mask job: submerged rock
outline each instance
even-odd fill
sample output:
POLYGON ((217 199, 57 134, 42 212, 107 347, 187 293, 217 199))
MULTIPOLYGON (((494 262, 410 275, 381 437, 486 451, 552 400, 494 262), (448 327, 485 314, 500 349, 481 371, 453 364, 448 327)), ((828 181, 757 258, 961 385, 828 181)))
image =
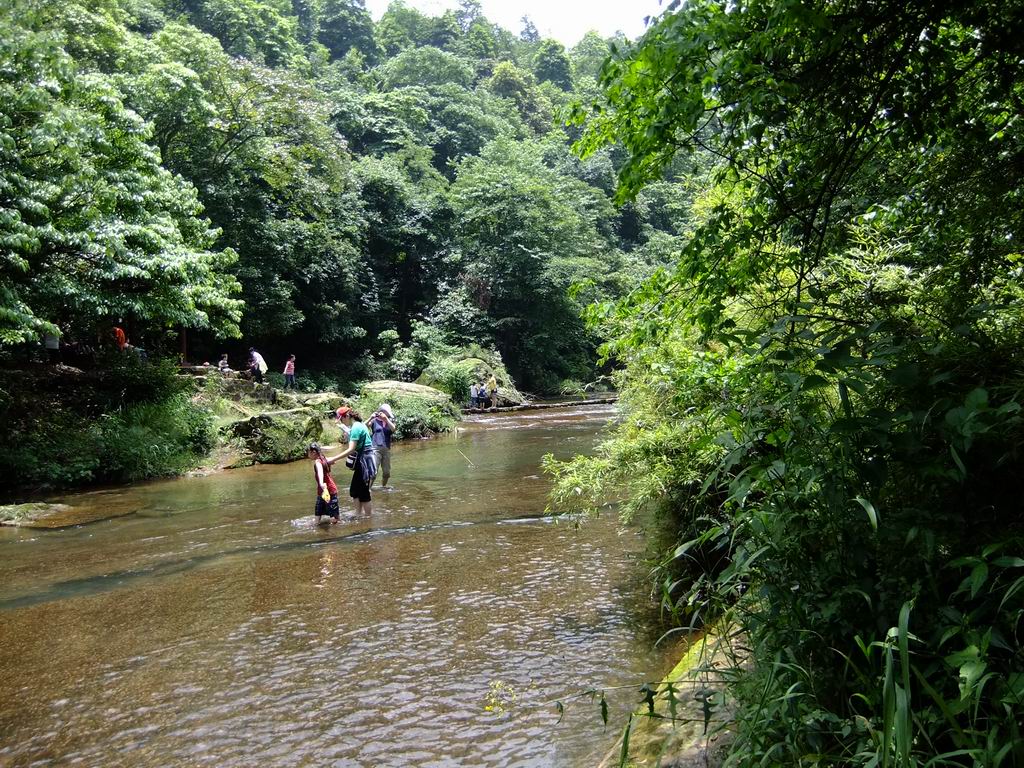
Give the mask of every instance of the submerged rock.
POLYGON ((31 502, 33 503, 16 504, 0 506, 0 524, 12 526, 28 526, 50 516, 65 512, 71 508, 67 505, 57 503, 31 502))
POLYGON ((0 506, 0 525, 27 528, 54 529, 87 524, 113 518, 134 514, 135 510, 119 508, 105 504, 73 506, 61 503, 43 502, 28 503, 0 506))

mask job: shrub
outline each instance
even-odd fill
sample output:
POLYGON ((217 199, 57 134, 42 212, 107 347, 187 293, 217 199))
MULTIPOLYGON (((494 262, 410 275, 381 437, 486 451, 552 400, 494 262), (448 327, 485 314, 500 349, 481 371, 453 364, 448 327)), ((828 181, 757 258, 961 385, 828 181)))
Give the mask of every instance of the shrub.
MULTIPOLYGON (((395 418, 396 430, 395 439, 420 438, 451 431, 461 418, 461 413, 451 400, 440 401, 414 395, 391 393, 387 402, 391 405, 395 418)), ((377 408, 382 399, 378 393, 371 396, 360 396, 356 401, 356 410, 367 419, 377 408)))
POLYGON ((448 360, 442 360, 431 365, 429 371, 435 387, 449 394, 455 402, 462 402, 467 398, 470 386, 474 380, 472 370, 455 362, 448 360))
POLYGON ((558 390, 559 394, 566 396, 586 398, 586 390, 583 383, 574 379, 564 379, 559 385, 558 390))
POLYGON ((137 404, 106 415, 99 422, 99 445, 103 446, 103 461, 98 469, 99 479, 120 482, 127 482, 153 477, 177 474, 191 467, 214 446, 214 436, 211 417, 193 404, 187 396, 179 394, 161 402, 137 404))
POLYGON ((3 419, 3 439, 0 443, 0 482, 7 487, 60 488, 95 482, 122 482, 175 474, 195 465, 213 444, 212 422, 206 411, 191 399, 186 390, 189 383, 178 378, 173 363, 145 364, 130 356, 119 355, 110 360, 111 367, 91 374, 42 372, 45 380, 36 379, 36 372, 21 372, 5 377, 0 393, 0 415, 3 419))

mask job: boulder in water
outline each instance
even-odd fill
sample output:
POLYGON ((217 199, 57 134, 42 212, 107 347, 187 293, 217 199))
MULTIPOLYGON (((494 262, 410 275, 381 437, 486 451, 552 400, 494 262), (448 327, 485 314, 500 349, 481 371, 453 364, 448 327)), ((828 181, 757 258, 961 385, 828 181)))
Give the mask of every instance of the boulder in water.
POLYGON ((395 393, 401 396, 413 396, 443 404, 451 399, 447 393, 433 387, 420 384, 390 380, 381 380, 363 384, 361 389, 364 395, 380 395, 381 400, 385 400, 389 394, 395 393))
POLYGON ((293 399, 304 407, 326 413, 335 411, 340 407, 344 405, 352 405, 348 398, 335 392, 321 392, 319 393, 299 393, 292 395, 293 399))
POLYGON ((255 463, 284 463, 303 458, 311 441, 322 439, 323 425, 321 414, 305 407, 257 414, 249 418, 234 422, 222 428, 222 432, 239 443, 243 453, 233 466, 242 466, 255 463))

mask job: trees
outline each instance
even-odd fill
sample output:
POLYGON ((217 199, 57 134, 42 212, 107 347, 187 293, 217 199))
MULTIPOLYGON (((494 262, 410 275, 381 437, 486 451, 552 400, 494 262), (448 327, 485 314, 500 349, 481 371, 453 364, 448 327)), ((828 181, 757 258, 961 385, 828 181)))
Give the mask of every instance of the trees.
POLYGON ((1023 13, 1019 4, 790 3, 783 1, 738 5, 704 0, 667 12, 638 43, 612 57, 601 78, 609 102, 589 116, 580 148, 586 152, 620 141, 628 153, 619 171, 619 199, 630 198, 674 162, 717 158, 690 214, 693 232, 670 272, 659 273, 625 303, 592 310, 614 339, 606 350, 628 364, 622 380, 637 417, 597 459, 561 469, 560 498, 570 504, 582 477, 626 481, 635 493, 627 509, 658 501, 679 538, 659 571, 666 606, 688 624, 725 612, 750 634, 758 670, 750 687, 733 689, 741 703, 732 760, 738 765, 801 762, 809 753, 830 764, 992 764, 1022 753, 1017 644, 988 641, 1014 635, 1022 606, 1013 554, 1020 551, 1021 385, 1016 373, 1022 340, 1017 247, 1023 221, 1015 199, 1024 182, 1014 108, 1019 99, 1020 64, 1005 25, 1023 13), (657 468, 649 482, 633 483, 641 466, 657 468), (664 403, 657 425, 643 418, 656 403, 664 403), (643 460, 627 447, 643 439, 643 460))
POLYGON ((197 3, 193 15, 196 25, 220 40, 225 50, 231 54, 266 62, 270 67, 293 62, 302 56, 297 34, 298 26, 288 2, 269 2, 258 0, 203 0, 197 3))
POLYGON ((545 133, 551 129, 553 120, 553 109, 550 101, 541 94, 532 75, 507 61, 500 63, 496 66, 492 75, 485 83, 485 87, 495 95, 508 100, 514 105, 523 121, 537 134, 545 133))
POLYGON ((348 154, 344 143, 330 125, 326 106, 311 86, 287 70, 266 68, 244 60, 232 61, 215 40, 190 27, 168 23, 150 42, 146 67, 128 77, 134 107, 150 121, 164 164, 199 188, 205 207, 239 257, 234 270, 242 285, 242 296, 248 308, 242 327, 247 334, 266 339, 298 332, 301 328, 327 341, 351 338, 360 319, 339 309, 352 302, 363 277, 355 244, 360 220, 348 175, 348 154))
MULTIPOLYGON (((523 318, 526 337, 504 330, 501 337, 536 384, 557 387, 559 377, 586 378, 594 340, 580 332, 569 342, 541 332, 547 320, 575 329, 581 298, 623 287, 588 260, 596 252, 618 265, 618 246, 639 248, 657 216, 630 212, 617 223, 608 203, 616 161, 612 152, 579 164, 565 153, 569 134, 553 122, 572 85, 565 53, 555 42, 527 43, 489 21, 472 1, 434 18, 396 1, 374 26, 361 0, 103 0, 36 5, 16 0, 34 12, 5 22, 45 38, 56 63, 38 79, 18 62, 6 83, 9 102, 45 105, 12 116, 13 156, 26 182, 11 171, 8 203, 47 206, 13 220, 3 310, 11 320, 7 338, 25 341, 59 310, 96 323, 117 311, 160 333, 169 322, 208 330, 189 336, 193 349, 202 354, 219 334, 239 331, 265 348, 316 349, 325 366, 364 364, 356 354, 366 333, 396 328, 405 344, 417 327, 423 338, 437 338, 439 324, 487 311, 462 302, 498 286, 496 309, 512 329, 515 310, 511 283, 515 268, 538 267, 546 282, 544 312, 523 318), (484 231, 454 230, 452 181, 461 192, 509 172, 517 182, 491 201, 502 229, 537 257, 520 264, 521 249, 506 249, 484 231), (21 225, 49 237, 52 229, 111 252, 109 263, 96 255, 94 281, 78 284, 75 270, 86 268, 61 254, 51 263, 14 231, 21 225), (77 186, 79 199, 103 201, 81 211, 56 205, 65 183, 77 186), (496 153, 525 148, 530 161, 519 171, 496 153), (597 279, 572 301, 563 295, 575 279, 597 279), (173 253, 176 278, 156 280, 173 253), (96 292, 88 308, 75 304, 85 287, 96 292), (528 359, 533 341, 556 353, 528 359), (99 276, 128 264, 133 278, 99 276), (47 265, 47 281, 22 270, 47 265), (529 215, 517 226, 513 216, 520 201, 529 215), (538 135, 549 139, 542 145, 516 143, 538 135), (545 78, 539 84, 530 70, 539 62, 545 78), (45 148, 22 155, 24 141, 45 148), (538 203, 525 200, 536 187, 538 203)), ((475 211, 468 198, 459 198, 460 211, 475 211)))
POLYGON ((541 38, 539 33, 534 23, 528 16, 524 15, 521 20, 523 25, 520 34, 520 39, 524 42, 532 44, 540 42, 541 38))
POLYGON ((533 143, 515 143, 501 138, 488 145, 479 157, 463 161, 451 191, 460 255, 461 278, 478 307, 486 312, 493 337, 512 374, 528 388, 552 389, 551 377, 577 377, 595 343, 580 326, 579 307, 566 295, 571 284, 587 280, 599 284, 605 272, 603 256, 612 248, 598 233, 597 220, 608 212, 607 201, 584 185, 555 173, 543 163, 543 147, 533 143))
POLYGON ((391 89, 414 85, 437 85, 449 83, 469 88, 474 78, 473 68, 467 61, 456 55, 431 46, 424 46, 403 51, 393 58, 388 60, 380 69, 384 88, 391 89))
POLYGON ((392 1, 374 30, 379 42, 390 57, 408 48, 423 46, 431 46, 453 52, 455 43, 462 37, 463 31, 454 11, 447 11, 439 17, 430 17, 407 5, 401 0, 392 1))
POLYGON ((541 41, 534 58, 534 71, 539 81, 547 81, 567 91, 572 89, 572 80, 569 60, 562 45, 556 41, 549 39, 541 41))
POLYGON ((577 76, 588 76, 596 78, 599 74, 603 63, 610 53, 609 42, 603 38, 595 31, 591 30, 586 33, 574 47, 570 50, 569 55, 572 65, 577 76))
POLYGON ((87 339, 98 325, 123 314, 158 325, 175 324, 237 334, 242 304, 233 296, 239 287, 227 271, 237 258, 231 250, 212 248, 218 232, 199 216, 202 210, 193 188, 161 166, 158 155, 148 144, 150 128, 125 106, 111 82, 104 76, 79 72, 38 9, 21 8, 16 20, 7 9, 0 19, 0 82, 5 118, 0 134, 3 171, 0 210, 3 248, 0 275, 0 341, 7 344, 29 341, 58 324, 87 339))
POLYGON ((378 45, 374 36, 372 20, 366 10, 364 0, 324 0, 319 20, 318 39, 330 52, 332 58, 341 59, 351 49, 355 49, 364 56, 368 64, 374 65, 379 57, 378 45))

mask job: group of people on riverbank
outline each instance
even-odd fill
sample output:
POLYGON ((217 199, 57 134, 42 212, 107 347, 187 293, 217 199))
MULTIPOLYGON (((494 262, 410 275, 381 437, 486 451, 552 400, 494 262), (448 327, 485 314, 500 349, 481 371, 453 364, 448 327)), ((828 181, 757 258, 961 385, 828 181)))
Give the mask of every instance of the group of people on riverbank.
POLYGON ((477 381, 471 384, 470 389, 470 408, 488 408, 497 407, 498 403, 498 384, 495 375, 491 374, 485 385, 482 381, 477 381))
POLYGON ((356 515, 369 515, 372 511, 371 489, 379 473, 382 488, 388 488, 391 471, 390 448, 395 429, 394 414, 389 404, 383 402, 365 423, 359 413, 346 405, 337 409, 336 416, 343 437, 348 439, 346 448, 333 457, 327 457, 318 442, 310 443, 307 455, 312 460, 317 493, 315 512, 316 523, 321 524, 325 517, 333 524, 340 522, 340 510, 337 485, 332 476, 331 467, 340 460, 345 460, 345 466, 353 471, 348 493, 354 502, 356 515))
MULTIPOLYGON (((263 356, 254 348, 250 348, 248 361, 245 373, 257 383, 263 383, 264 375, 268 372, 269 368, 263 356)), ((285 382, 284 389, 297 389, 295 372, 296 356, 292 353, 285 364, 283 372, 285 382)), ((230 366, 227 352, 222 354, 217 367, 222 374, 227 375, 235 372, 230 366)))

